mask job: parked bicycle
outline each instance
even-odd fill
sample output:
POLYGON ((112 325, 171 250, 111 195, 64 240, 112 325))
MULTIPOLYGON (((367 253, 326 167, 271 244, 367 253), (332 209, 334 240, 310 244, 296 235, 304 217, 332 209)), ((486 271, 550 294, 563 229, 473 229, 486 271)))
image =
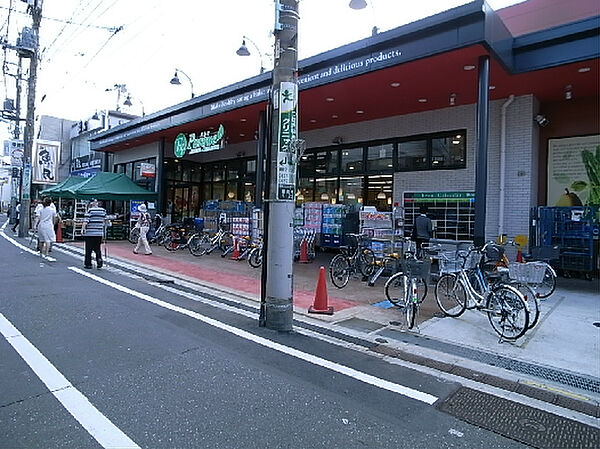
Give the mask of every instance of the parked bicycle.
POLYGON ((423 260, 419 260, 411 255, 401 260, 401 271, 389 278, 385 285, 384 289, 386 296, 391 303, 405 311, 407 324, 408 329, 413 329, 420 306, 427 294, 427 283, 429 278, 431 266, 431 261, 428 257, 423 260))
MULTIPOLYGON (((521 282, 527 283, 535 292, 537 297, 541 299, 547 298, 555 291, 557 274, 553 267, 549 264, 550 260, 558 259, 559 255, 559 247, 533 247, 531 255, 527 263, 537 263, 536 271, 543 270, 543 275, 539 272, 533 276, 529 276, 527 281, 521 279, 521 282)), ((483 269, 487 273, 492 273, 496 272, 507 275, 511 267, 516 272, 520 267, 514 267, 522 262, 511 262, 507 257, 504 246, 496 244, 490 244, 486 253, 486 262, 483 269)), ((518 246, 514 241, 509 241, 505 245, 518 246)), ((533 270, 533 268, 527 268, 526 270, 533 270)))
POLYGON ((248 255, 248 264, 253 268, 257 268, 261 266, 263 261, 263 244, 262 239, 256 243, 251 245, 253 246, 248 255))
POLYGON ((375 265, 375 257, 372 249, 362 246, 362 237, 358 234, 346 234, 346 236, 351 242, 351 246, 340 246, 341 253, 336 255, 331 261, 329 267, 329 272, 332 283, 338 288, 344 288, 348 283, 351 275, 361 274, 365 279, 373 273, 375 265))
POLYGON ((444 255, 440 259, 442 270, 452 268, 452 272, 444 272, 438 280, 435 289, 436 300, 441 311, 446 315, 452 317, 457 317, 463 314, 470 302, 475 308, 485 312, 492 327, 501 339, 515 340, 521 337, 529 328, 530 314, 527 302, 521 293, 515 288, 503 283, 499 283, 491 287, 487 282, 481 271, 480 264, 481 258, 486 249, 487 244, 480 249, 472 248, 468 251, 459 251, 457 255, 459 260, 451 260, 444 255))
MULTIPOLYGON (((149 243, 155 243, 158 245, 162 245, 167 235, 168 235, 167 228, 164 223, 163 217, 157 213, 155 216, 155 232, 151 229, 148 233, 147 238, 149 243)), ((140 228, 135 226, 130 230, 128 238, 129 242, 133 244, 137 243, 139 236, 140 228)))
POLYGON ((163 246, 169 251, 175 251, 187 248, 193 254, 193 249, 190 243, 196 238, 198 234, 194 229, 187 227, 180 223, 176 223, 166 227, 166 232, 167 234, 163 241, 163 246))
POLYGON ((225 226, 220 226, 217 232, 211 235, 205 232, 203 233, 199 233, 193 237, 190 243, 190 252, 196 256, 200 256, 212 253, 216 248, 220 249, 223 257, 224 257, 232 246, 232 234, 225 230, 225 226))

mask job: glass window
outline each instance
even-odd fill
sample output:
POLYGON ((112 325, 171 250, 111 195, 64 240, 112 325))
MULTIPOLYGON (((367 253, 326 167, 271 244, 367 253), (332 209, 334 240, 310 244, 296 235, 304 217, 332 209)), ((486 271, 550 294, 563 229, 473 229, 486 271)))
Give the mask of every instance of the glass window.
POLYGON ((465 135, 462 133, 457 133, 449 136, 433 138, 432 141, 432 156, 431 167, 434 168, 457 167, 462 167, 466 166, 466 154, 465 135))
POLYGON ((202 185, 202 200, 204 201, 211 200, 212 198, 211 184, 212 183, 208 182, 202 185))
POLYGON ((373 172, 380 172, 393 171, 393 143, 387 143, 385 144, 377 145, 368 147, 368 151, 367 170, 373 172))
POLYGON ((125 165, 125 172, 126 176, 132 179, 133 179, 133 165, 132 163, 123 164, 125 165))
POLYGON ((300 160, 299 167, 301 177, 309 177, 314 176, 315 170, 314 164, 315 158, 315 153, 307 153, 302 156, 300 160))
POLYGON ((229 182, 227 183, 226 196, 226 200, 229 201, 233 201, 238 199, 238 193, 237 195, 238 189, 238 183, 236 182, 229 182))
POLYGON ((225 200, 225 184, 223 183, 214 183, 213 186, 212 199, 215 200, 225 200))
POLYGON ((223 181, 225 178, 225 167, 223 163, 219 164, 215 164, 211 167, 213 167, 212 173, 213 175, 213 181, 223 181))
POLYGON ((316 176, 334 173, 337 166, 337 159, 334 164, 332 160, 332 153, 328 151, 323 151, 315 153, 316 167, 315 165, 316 176))
POLYGON ((191 164, 187 162, 183 162, 182 164, 181 162, 182 168, 182 180, 188 182, 190 181, 191 177, 191 164))
POLYGON ((314 179, 310 178, 300 178, 298 189, 298 193, 296 197, 296 201, 299 205, 305 202, 310 202, 314 201, 314 179))
POLYGON ((406 171, 423 170, 428 168, 427 157, 427 139, 419 140, 398 143, 398 171, 406 171))
POLYGON ((315 197, 315 201, 325 202, 329 203, 336 204, 337 200, 337 178, 326 178, 322 179, 317 179, 316 182, 315 197))
POLYGON ((362 176, 358 177, 340 177, 339 201, 340 203, 349 205, 352 204, 362 203, 363 199, 363 177, 362 176))
POLYGON ((325 151, 316 153, 316 171, 317 175, 336 175, 338 172, 338 151, 325 151))
POLYGON ((254 177, 256 173, 257 162, 256 159, 252 159, 245 161, 245 175, 248 177, 254 177))
POLYGON ((254 192, 255 188, 254 183, 250 182, 247 182, 243 183, 243 201, 251 203, 252 202, 254 202, 254 197, 255 193, 254 192))
POLYGON ((364 204, 368 206, 375 206, 380 211, 390 211, 392 203, 392 192, 393 182, 392 175, 382 175, 380 176, 369 176, 367 182, 367 198, 364 204))
POLYGON ((234 180, 239 178, 241 173, 240 174, 241 165, 240 161, 236 160, 232 161, 227 162, 227 179, 230 180, 234 180))
POLYGON ((341 150, 341 173, 359 173, 363 172, 363 148, 350 148, 348 149, 341 150))
POLYGON ((201 182, 202 180, 202 169, 201 165, 197 164, 195 164, 191 169, 191 181, 194 182, 201 182))

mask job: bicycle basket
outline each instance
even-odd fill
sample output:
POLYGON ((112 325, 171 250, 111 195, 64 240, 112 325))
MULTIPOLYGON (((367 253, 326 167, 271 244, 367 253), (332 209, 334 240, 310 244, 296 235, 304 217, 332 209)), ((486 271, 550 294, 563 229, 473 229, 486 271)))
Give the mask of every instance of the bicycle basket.
POLYGON ((429 278, 431 266, 431 262, 429 259, 423 260, 405 259, 401 261, 402 271, 408 276, 420 279, 424 279, 426 280, 429 278))
POLYGON ((498 245, 494 244, 491 244, 487 246, 485 251, 486 255, 486 261, 490 261, 497 262, 502 260, 502 257, 504 253, 504 248, 498 245))
POLYGON ((546 261, 555 260, 559 259, 560 254, 560 250, 558 246, 542 246, 540 247, 535 247, 531 248, 531 255, 533 259, 546 261))
POLYGON ((509 276, 511 279, 527 283, 540 284, 543 280, 546 268, 546 264, 537 262, 531 262, 527 263, 509 263, 509 276))

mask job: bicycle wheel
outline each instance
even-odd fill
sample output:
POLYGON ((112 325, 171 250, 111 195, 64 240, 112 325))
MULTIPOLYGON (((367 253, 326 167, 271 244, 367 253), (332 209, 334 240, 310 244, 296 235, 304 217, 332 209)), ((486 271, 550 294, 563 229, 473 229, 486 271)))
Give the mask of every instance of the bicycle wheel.
POLYGON ((330 277, 333 284, 338 288, 342 288, 346 286, 349 280, 350 270, 350 264, 347 258, 340 254, 338 254, 331 260, 329 268, 330 277))
POLYGON ((541 283, 532 285, 537 294, 538 297, 543 299, 548 297, 555 291, 556 285, 556 277, 551 266, 547 265, 545 270, 544 277, 541 283))
POLYGON ((191 254, 198 257, 204 255, 208 246, 209 242, 207 236, 203 234, 194 234, 189 241, 188 248, 191 254))
POLYGON ((178 250, 180 245, 174 241, 179 238, 178 234, 176 233, 169 233, 165 238, 163 244, 164 247, 169 251, 174 251, 178 250))
POLYGON ((375 271, 375 256, 372 250, 368 248, 363 248, 358 258, 358 268, 361 274, 365 277, 370 277, 375 271))
POLYGON ((416 279, 417 285, 417 298, 420 305, 426 297, 428 293, 428 286, 426 280, 422 279, 416 279))
POLYGON ((464 287, 455 274, 446 273, 439 278, 436 284, 435 291, 436 301, 440 309, 446 316, 457 317, 463 314, 466 309, 467 301, 467 295, 464 287))
POLYGON ((537 295, 534 289, 530 285, 523 283, 511 283, 510 285, 518 290, 523 296, 527 304, 529 313, 529 322, 528 329, 532 329, 537 323, 539 319, 540 311, 539 300, 537 295))
POLYGON ((403 272, 398 272, 389 278, 386 283, 384 287, 384 291, 387 299, 394 305, 401 308, 405 307, 406 303, 407 293, 407 279, 403 272))
POLYGON ((163 229, 159 229, 155 235, 155 243, 158 245, 162 245, 164 244, 164 240, 168 234, 165 228, 161 228, 163 229))
POLYGON ((414 327, 417 311, 418 306, 416 302, 412 301, 411 301, 406 305, 405 309, 407 324, 408 329, 412 329, 414 327))
POLYGON ((515 289, 506 285, 501 285, 496 288, 489 294, 486 305, 486 309, 489 321, 495 331, 503 338, 509 340, 515 340, 521 337, 527 331, 529 323, 529 314, 526 302, 521 294, 515 289))
POLYGON ((248 263, 251 267, 256 268, 260 267, 262 263, 262 248, 258 247, 252 249, 248 257, 248 263))
POLYGON ((135 244, 137 243, 139 237, 140 229, 136 227, 135 227, 131 229, 128 239, 130 243, 135 244))

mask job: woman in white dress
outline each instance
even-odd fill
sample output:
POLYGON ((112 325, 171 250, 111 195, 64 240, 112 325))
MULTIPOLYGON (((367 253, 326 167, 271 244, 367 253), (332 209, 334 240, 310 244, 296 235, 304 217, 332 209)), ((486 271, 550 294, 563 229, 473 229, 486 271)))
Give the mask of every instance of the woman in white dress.
POLYGON ((39 215, 37 218, 37 230, 39 241, 42 243, 41 250, 42 255, 47 255, 51 244, 56 241, 56 235, 54 229, 54 223, 57 216, 55 207, 52 207, 52 200, 46 197, 43 201, 43 208, 39 211, 39 215))

